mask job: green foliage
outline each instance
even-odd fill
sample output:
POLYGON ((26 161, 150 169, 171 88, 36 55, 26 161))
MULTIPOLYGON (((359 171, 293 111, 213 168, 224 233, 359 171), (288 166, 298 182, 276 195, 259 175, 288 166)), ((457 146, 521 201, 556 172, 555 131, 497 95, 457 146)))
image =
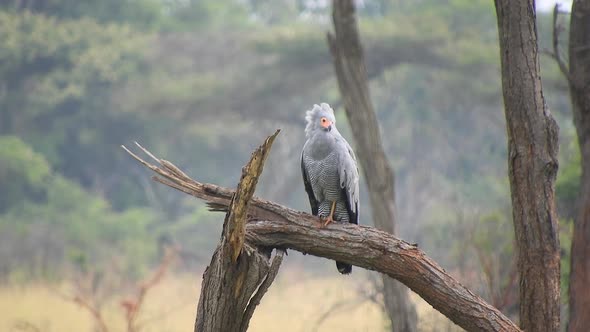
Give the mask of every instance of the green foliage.
POLYGON ((10 209, 0 217, 0 228, 4 234, 13 234, 2 241, 17 250, 30 245, 40 258, 39 261, 30 261, 18 262, 18 254, 7 256, 2 262, 0 269, 5 270, 7 265, 19 266, 16 270, 25 271, 24 275, 42 276, 47 275, 60 275, 65 267, 71 264, 80 268, 92 263, 92 269, 97 270, 106 269, 111 257, 121 256, 125 258, 125 274, 139 276, 146 263, 154 260, 156 251, 155 234, 148 230, 155 221, 154 212, 148 209, 129 209, 121 213, 113 211, 105 200, 87 192, 77 184, 58 175, 52 175, 45 184, 46 198, 39 202, 27 202, 10 209), (44 239, 39 243, 30 243, 38 232, 44 232, 44 239))
POLYGON ((310 24, 291 24, 286 26, 281 26, 263 30, 254 37, 253 45, 259 53, 272 53, 279 54, 281 61, 289 63, 301 64, 306 63, 313 66, 317 62, 321 62, 321 57, 328 55, 328 50, 326 46, 325 36, 315 33, 321 26, 310 24))
POLYGON ((467 287, 481 294, 487 301, 505 306, 501 310, 505 313, 515 308, 514 300, 503 303, 504 294, 513 294, 518 291, 514 288, 516 266, 515 262, 514 237, 513 225, 511 220, 510 209, 505 207, 500 209, 480 212, 466 207, 451 207, 446 210, 437 209, 431 212, 437 217, 422 229, 424 238, 419 241, 421 246, 427 253, 448 270, 453 271, 467 287))
POLYGON ((559 212, 561 217, 566 218, 574 218, 575 212, 575 207, 579 191, 581 179, 581 154, 576 140, 572 139, 569 144, 562 144, 560 148, 560 162, 556 184, 556 195, 559 212))
POLYGON ((43 195, 47 185, 46 181, 50 174, 50 166, 42 155, 34 152, 30 146, 23 142, 20 138, 13 136, 0 136, 0 187, 5 194, 0 195, 0 213, 15 205, 20 204, 29 199, 38 199, 43 195))
MULTIPOLYGON (((473 231, 472 245, 483 253, 493 253, 497 256, 494 257, 495 263, 496 273, 503 273, 508 274, 510 266, 501 266, 506 262, 510 262, 514 256, 514 237, 513 226, 509 213, 493 212, 482 216, 473 231)), ((505 282, 506 275, 496 278, 505 282)), ((479 262, 482 264, 485 262, 479 262)))
POLYGON ((210 212, 204 204, 196 204, 192 203, 190 207, 189 212, 180 217, 174 225, 168 226, 160 231, 168 238, 173 238, 179 243, 181 243, 199 248, 203 252, 213 252, 219 241, 220 236, 223 223, 223 214, 210 212))
POLYGON ((152 29, 158 27, 163 19, 164 12, 163 1, 157 0, 102 0, 98 1, 90 0, 61 0, 29 1, 10 0, 0 3, 0 8, 4 9, 8 11, 17 12, 29 11, 38 14, 56 17, 60 19, 78 19, 87 17, 102 23, 123 23, 128 24, 145 29, 152 29))
POLYGON ((571 266, 571 245, 573 237, 573 229, 574 223, 573 219, 561 219, 560 222, 559 236, 561 253, 561 261, 560 265, 561 279, 560 281, 561 285, 561 302, 565 304, 568 303, 569 287, 570 276, 571 266))
POLYGON ((579 190, 581 174, 580 160, 580 156, 581 155, 577 154, 577 158, 566 163, 560 169, 561 175, 558 179, 556 186, 556 190, 559 200, 574 202, 576 200, 579 190))
POLYGON ((195 0, 189 0, 187 1, 171 1, 168 5, 169 18, 162 27, 163 30, 174 31, 178 31, 229 28, 242 28, 249 25, 248 14, 246 6, 240 1, 195 0))
MULTIPOLYGON (((0 134, 16 134, 44 155, 55 169, 67 177, 76 179, 86 186, 95 186, 98 179, 96 175, 103 179, 108 178, 112 172, 112 164, 121 164, 123 156, 119 154, 108 160, 104 156, 113 154, 113 149, 132 135, 137 134, 143 124, 142 119, 120 113, 113 109, 108 96, 131 76, 142 70, 143 62, 143 53, 149 39, 126 26, 102 25, 88 18, 77 20, 60 20, 27 12, 17 13, 0 12, 0 75, 6 78, 3 87, 6 93, 0 95, 0 134), (83 169, 72 165, 79 160, 84 160, 87 164, 83 169)), ((102 188, 109 191, 114 189, 102 188)))
POLYGON ((60 114, 67 113, 67 109, 76 108, 75 104, 83 102, 91 95, 90 90, 95 90, 122 80, 137 71, 142 56, 140 52, 145 42, 145 38, 139 37, 127 27, 111 25, 103 26, 89 19, 84 19, 77 21, 58 21, 52 18, 28 13, 16 14, 0 12, 0 74, 7 79, 4 84, 8 91, 1 100, 10 115, 8 125, 25 125, 43 115, 47 118, 49 112, 60 114), (18 114, 14 108, 18 108, 18 114))

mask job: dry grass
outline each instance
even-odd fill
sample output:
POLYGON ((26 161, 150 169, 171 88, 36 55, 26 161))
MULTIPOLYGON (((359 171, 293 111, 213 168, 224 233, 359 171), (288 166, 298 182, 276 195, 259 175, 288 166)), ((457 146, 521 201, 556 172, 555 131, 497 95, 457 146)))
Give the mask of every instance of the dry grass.
MULTIPOLYGON (((298 271, 283 269, 258 308, 251 322, 250 331, 260 332, 273 331, 318 331, 385 331, 386 322, 377 305, 370 302, 361 303, 353 307, 337 310, 318 326, 318 319, 336 303, 344 301, 356 302, 356 283, 366 281, 359 272, 349 277, 344 277, 335 273, 320 277, 312 277, 298 271)), ((35 331, 34 327, 46 332, 92 331, 93 327, 92 317, 85 311, 74 304, 63 300, 43 285, 30 285, 25 287, 0 287, 0 331, 35 331)), ((150 292, 138 320, 143 326, 143 332, 171 332, 192 331, 201 275, 169 276, 150 292)), ((420 330, 425 332, 436 331, 461 331, 418 297, 414 295, 412 299, 416 302, 420 319, 420 330)), ((117 303, 113 302, 105 307, 104 314, 111 331, 124 331, 123 312, 117 303)))

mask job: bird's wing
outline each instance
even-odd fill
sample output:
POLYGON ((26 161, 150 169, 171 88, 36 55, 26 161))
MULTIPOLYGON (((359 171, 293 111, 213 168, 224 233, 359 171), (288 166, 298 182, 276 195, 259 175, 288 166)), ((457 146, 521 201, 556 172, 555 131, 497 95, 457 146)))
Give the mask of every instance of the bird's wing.
POLYGON ((349 216, 349 222, 352 223, 358 224, 358 218, 359 214, 358 207, 360 193, 359 186, 359 174, 357 166, 355 154, 349 144, 344 140, 339 153, 339 173, 340 185, 343 191, 346 202, 346 205, 349 216))
POLYGON ((302 152, 301 161, 301 168, 305 189, 308 195, 312 212, 313 215, 318 215, 318 211, 319 203, 316 198, 313 191, 311 184, 308 177, 305 164, 303 158, 303 154, 302 152))

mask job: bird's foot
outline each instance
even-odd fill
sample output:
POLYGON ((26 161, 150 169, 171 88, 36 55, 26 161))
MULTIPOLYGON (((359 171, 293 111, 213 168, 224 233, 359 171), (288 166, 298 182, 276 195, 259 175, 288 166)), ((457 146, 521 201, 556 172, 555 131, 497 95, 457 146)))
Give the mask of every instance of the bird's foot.
POLYGON ((324 218, 320 216, 320 223, 322 228, 323 228, 327 227, 330 223, 334 222, 333 218, 330 216, 329 216, 326 218, 324 218))

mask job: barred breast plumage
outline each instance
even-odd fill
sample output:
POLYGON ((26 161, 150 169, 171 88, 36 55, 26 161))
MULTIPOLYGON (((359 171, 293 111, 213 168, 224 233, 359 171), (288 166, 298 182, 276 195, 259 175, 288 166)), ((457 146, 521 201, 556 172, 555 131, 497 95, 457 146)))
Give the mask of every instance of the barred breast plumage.
POLYGON ((303 160, 308 176, 309 181, 315 197, 319 203, 318 208, 318 215, 324 217, 329 215, 331 207, 331 203, 335 201, 336 205, 334 213, 334 220, 348 223, 350 219, 346 208, 344 192, 340 184, 340 180, 338 168, 338 156, 336 152, 332 152, 320 160, 316 160, 312 157, 306 154, 304 149, 303 156, 303 160))

